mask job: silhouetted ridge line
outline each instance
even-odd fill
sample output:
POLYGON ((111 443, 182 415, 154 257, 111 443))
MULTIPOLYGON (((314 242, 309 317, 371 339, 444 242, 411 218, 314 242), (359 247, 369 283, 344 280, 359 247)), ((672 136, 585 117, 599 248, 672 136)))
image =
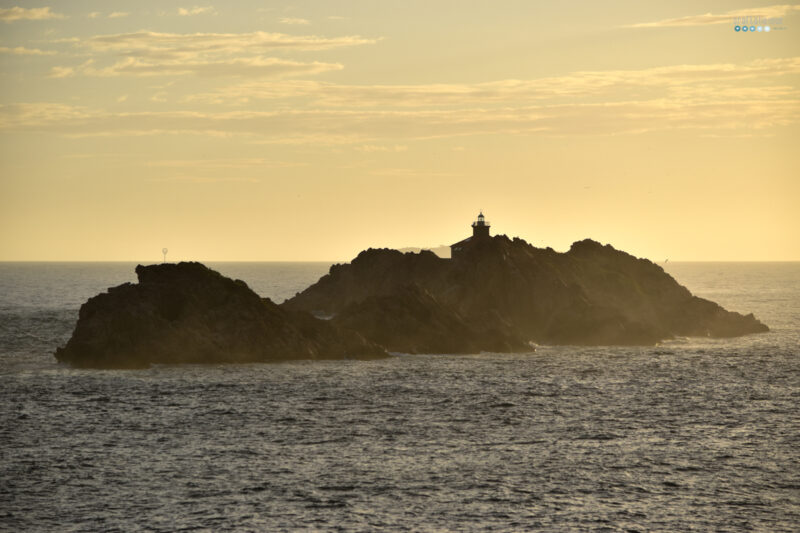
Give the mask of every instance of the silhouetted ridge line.
POLYGON ((330 323, 316 319, 305 312, 283 310, 268 299, 262 299, 241 280, 231 280, 197 262, 136 266, 139 283, 120 285, 90 299, 81 307, 78 322, 71 338, 64 348, 59 348, 55 354, 57 360, 81 367, 132 368, 146 367, 154 363, 168 364, 189 363, 241 363, 293 359, 366 358, 387 356, 386 351, 352 331, 340 330, 330 323))
MULTIPOLYGON (((503 235, 462 241, 452 260, 442 259, 429 252, 403 254, 390 250, 366 250, 349 264, 332 266, 328 275, 281 306, 334 316, 332 323, 356 330, 392 351, 406 349, 416 335, 423 297, 409 301, 408 286, 424 293, 428 312, 440 316, 446 313, 468 326, 482 340, 473 344, 483 350, 497 350, 500 344, 508 350, 524 349, 525 340, 540 344, 619 345, 651 345, 676 336, 729 337, 768 331, 766 326, 751 316, 727 311, 715 303, 694 296, 656 264, 588 239, 574 243, 567 253, 536 248, 521 239, 503 235), (480 332, 492 331, 493 335, 481 337, 480 332)), ((412 351, 427 352, 433 345, 423 343, 412 351)))
POLYGON ((88 300, 81 308, 76 328, 69 342, 55 353, 57 360, 81 367, 145 367, 154 363, 236 363, 294 359, 365 358, 384 357, 390 352, 426 353, 531 352, 533 344, 620 345, 652 345, 675 336, 729 337, 768 331, 767 327, 753 316, 727 311, 716 303, 694 296, 656 264, 588 239, 574 243, 566 253, 536 248, 521 239, 488 235, 488 225, 468 240, 460 241, 452 259, 444 259, 429 251, 405 253, 390 249, 363 250, 351 263, 333 265, 327 275, 280 306, 254 293, 243 281, 229 279, 199 263, 164 264, 135 267, 139 282, 122 284, 88 300), (321 320, 311 315, 333 316, 332 320, 321 320))

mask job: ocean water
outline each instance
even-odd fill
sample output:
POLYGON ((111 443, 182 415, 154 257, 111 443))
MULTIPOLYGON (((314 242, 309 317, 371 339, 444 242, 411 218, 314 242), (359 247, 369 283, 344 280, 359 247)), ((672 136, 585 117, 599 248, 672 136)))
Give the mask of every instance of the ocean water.
MULTIPOLYGON (((0 531, 407 531, 798 531, 800 527, 800 263, 668 263, 667 270, 697 295, 713 299, 732 311, 753 312, 773 329, 770 333, 726 340, 682 338, 649 348, 542 347, 530 354, 400 356, 380 361, 338 361, 219 366, 156 367, 138 371, 75 370, 56 364, 51 352, 69 338, 81 302, 110 286, 135 279, 132 263, 0 264, 0 531)), ((328 264, 225 263, 210 265, 280 303, 327 272, 328 264)))

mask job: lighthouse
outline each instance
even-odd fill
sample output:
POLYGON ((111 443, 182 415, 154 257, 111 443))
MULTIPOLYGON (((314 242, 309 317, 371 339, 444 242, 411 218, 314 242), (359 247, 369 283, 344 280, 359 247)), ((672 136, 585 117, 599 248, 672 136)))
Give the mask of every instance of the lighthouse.
POLYGON ((451 258, 456 259, 461 256, 466 248, 473 243, 490 237, 490 223, 486 220, 481 210, 476 220, 472 224, 472 236, 456 243, 450 246, 451 250, 451 258))
POLYGON ((481 210, 476 220, 472 223, 473 233, 473 238, 478 238, 489 237, 490 224, 486 220, 481 210))

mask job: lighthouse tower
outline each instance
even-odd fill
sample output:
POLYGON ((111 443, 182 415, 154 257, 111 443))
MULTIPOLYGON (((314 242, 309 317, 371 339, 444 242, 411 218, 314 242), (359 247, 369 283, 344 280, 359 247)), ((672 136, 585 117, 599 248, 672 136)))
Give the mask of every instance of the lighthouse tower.
POLYGON ((490 223, 486 220, 481 210, 476 220, 472 224, 473 233, 472 236, 450 246, 452 259, 458 259, 464 255, 465 249, 476 242, 481 241, 490 237, 490 223))
POLYGON ((472 222, 473 234, 473 238, 480 238, 489 237, 490 223, 486 220, 481 210, 478 216, 476 221, 472 222))

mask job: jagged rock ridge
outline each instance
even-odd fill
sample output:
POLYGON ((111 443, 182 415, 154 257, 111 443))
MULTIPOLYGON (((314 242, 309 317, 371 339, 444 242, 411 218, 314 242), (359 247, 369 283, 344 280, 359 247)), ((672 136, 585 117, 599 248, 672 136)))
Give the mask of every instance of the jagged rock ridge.
MULTIPOLYGON (((520 239, 502 235, 475 240, 458 258, 446 261, 429 252, 403 254, 390 249, 372 249, 362 252, 349 264, 332 266, 328 275, 281 306, 286 308, 334 315, 333 323, 356 330, 390 350, 404 350, 412 343, 413 351, 435 351, 436 342, 410 343, 419 330, 414 317, 420 315, 422 306, 439 316, 449 314, 473 330, 473 342, 466 346, 449 346, 457 351, 496 350, 501 344, 505 351, 525 350, 525 340, 541 344, 617 345, 650 345, 675 336, 702 336, 725 337, 768 331, 766 326, 751 316, 727 311, 715 303, 694 296, 657 265, 587 239, 573 244, 566 254, 534 247, 520 239), (425 295, 424 302, 418 298, 409 301, 409 291, 425 295)), ((460 331, 453 323, 443 334, 460 331)))
POLYGON ((88 300, 80 309, 78 322, 71 338, 65 347, 57 349, 55 355, 58 360, 78 367, 133 368, 147 367, 151 364, 204 363, 241 363, 291 359, 370 358, 387 356, 385 350, 350 330, 342 330, 330 323, 319 320, 304 312, 282 309, 268 299, 262 299, 241 280, 231 280, 199 263, 137 265, 138 284, 127 283, 113 288, 88 300))
POLYGON ((537 248, 518 238, 488 237, 471 240, 454 259, 444 259, 431 252, 407 253, 386 249, 370 249, 360 253, 350 264, 335 265, 315 284, 279 306, 255 294, 243 281, 226 278, 198 263, 163 264, 137 267, 138 284, 126 283, 90 299, 82 307, 72 339, 55 353, 57 360, 82 367, 145 367, 151 364, 250 362, 295 359, 386 357, 386 352, 427 353, 530 352, 532 343, 594 345, 650 345, 675 336, 730 337, 769 330, 753 316, 726 311, 716 303, 696 297, 655 264, 590 240, 575 242, 567 253, 537 248), (333 316, 331 320, 316 319, 311 313, 333 316))

